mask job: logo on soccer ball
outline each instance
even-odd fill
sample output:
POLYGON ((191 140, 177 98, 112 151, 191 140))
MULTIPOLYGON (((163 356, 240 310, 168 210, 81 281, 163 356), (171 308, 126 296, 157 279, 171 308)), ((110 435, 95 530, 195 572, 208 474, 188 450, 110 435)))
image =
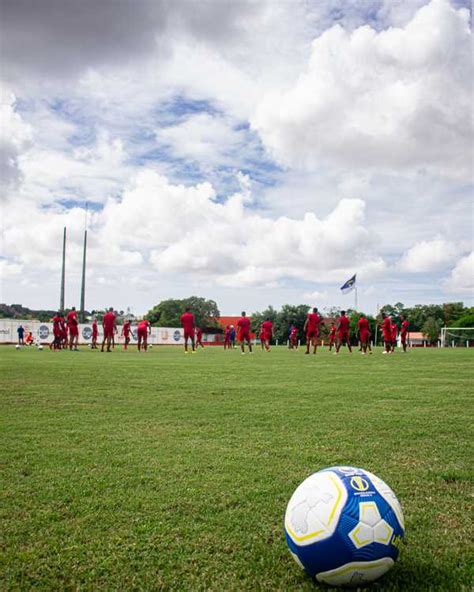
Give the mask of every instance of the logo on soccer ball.
POLYGON ((175 330, 173 334, 173 338, 176 342, 180 341, 181 337, 181 332, 179 330, 175 330))
POLYGON ((50 332, 48 326, 44 325, 41 325, 38 330, 38 335, 40 339, 45 340, 48 338, 50 332))
POLYGON ((83 328, 82 335, 84 339, 88 340, 90 339, 92 334, 92 330, 91 327, 87 326, 83 328))
POLYGON ((357 491, 362 492, 366 491, 369 487, 369 485, 367 481, 361 477, 359 476, 355 476, 351 478, 350 483, 351 487, 357 491))

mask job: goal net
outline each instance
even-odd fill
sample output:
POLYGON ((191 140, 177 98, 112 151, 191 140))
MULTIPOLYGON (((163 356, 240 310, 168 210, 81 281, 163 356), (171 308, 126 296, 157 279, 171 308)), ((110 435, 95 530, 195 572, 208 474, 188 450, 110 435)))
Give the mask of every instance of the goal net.
POLYGON ((441 330, 441 347, 474 347, 474 328, 443 327, 441 330))

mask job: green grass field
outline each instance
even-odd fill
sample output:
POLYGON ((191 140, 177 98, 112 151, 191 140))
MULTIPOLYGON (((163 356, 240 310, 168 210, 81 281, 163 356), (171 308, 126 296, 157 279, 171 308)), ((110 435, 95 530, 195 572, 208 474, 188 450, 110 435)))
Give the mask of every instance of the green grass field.
POLYGON ((470 590, 472 583, 472 403, 474 350, 416 350, 406 354, 362 356, 344 351, 336 357, 323 350, 314 357, 275 348, 267 355, 259 350, 252 356, 210 348, 186 357, 180 348, 155 348, 146 354, 118 351, 108 354, 84 349, 80 352, 16 351, 12 346, 0 348, 1 390, 1 589, 70 590, 320 590, 291 559, 283 534, 283 517, 287 502, 297 485, 312 472, 336 464, 361 466, 379 475, 393 487, 404 509, 407 533, 398 563, 372 590, 470 590))

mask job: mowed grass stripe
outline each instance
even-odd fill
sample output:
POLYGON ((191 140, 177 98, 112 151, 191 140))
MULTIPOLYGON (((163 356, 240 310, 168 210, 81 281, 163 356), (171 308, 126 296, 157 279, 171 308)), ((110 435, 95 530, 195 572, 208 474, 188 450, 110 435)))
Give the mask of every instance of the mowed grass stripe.
POLYGON ((408 537, 396 568, 373 589, 380 590, 468 590, 471 583, 470 561, 472 486, 472 352, 465 350, 415 350, 407 354, 362 356, 345 352, 333 357, 324 348, 314 357, 275 348, 267 355, 257 349, 252 356, 210 348, 185 356, 180 348, 154 348, 146 354, 116 350, 109 354, 83 349, 79 353, 0 349, 2 412, 2 589, 315 590, 315 585, 296 567, 287 550, 282 528, 283 513, 294 489, 309 473, 334 464, 353 464, 373 471, 392 485, 404 507, 408 537))

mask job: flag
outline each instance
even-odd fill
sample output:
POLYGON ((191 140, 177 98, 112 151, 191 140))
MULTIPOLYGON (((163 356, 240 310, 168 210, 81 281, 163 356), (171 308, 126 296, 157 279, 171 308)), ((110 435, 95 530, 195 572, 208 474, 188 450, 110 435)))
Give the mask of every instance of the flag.
POLYGON ((345 282, 343 286, 340 288, 343 294, 346 294, 355 289, 356 279, 356 274, 350 278, 350 279, 345 282))

